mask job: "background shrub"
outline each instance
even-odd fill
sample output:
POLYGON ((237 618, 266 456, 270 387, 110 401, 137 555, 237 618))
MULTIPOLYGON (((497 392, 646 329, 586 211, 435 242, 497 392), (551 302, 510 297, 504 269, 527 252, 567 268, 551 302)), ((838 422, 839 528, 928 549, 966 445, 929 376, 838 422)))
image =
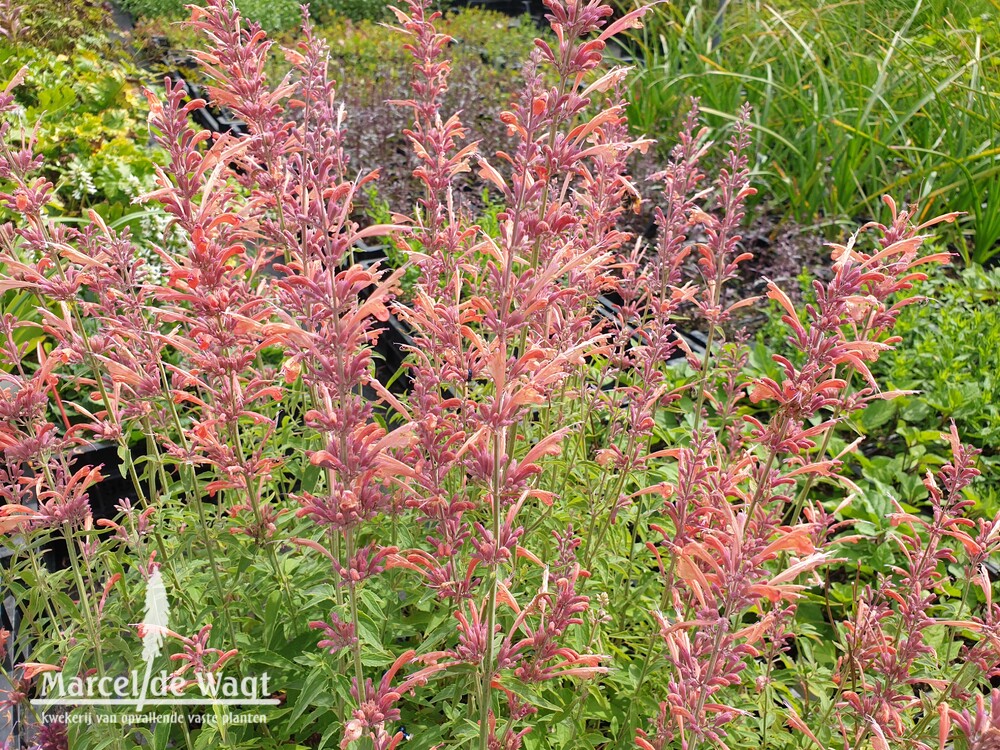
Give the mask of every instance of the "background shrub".
MULTIPOLYGON (((301 20, 300 3, 293 0, 236 0, 236 4, 245 17, 259 23, 268 31, 285 31, 296 28, 301 20)), ((313 0, 308 3, 312 15, 317 21, 322 22, 336 15, 356 21, 367 20, 381 20, 386 18, 388 4, 383 0, 313 0)), ((185 6, 192 4, 187 0, 122 0, 122 6, 139 19, 162 19, 175 20, 186 16, 185 6)))
POLYGON ((384 0, 314 0, 310 5, 310 10, 322 21, 334 14, 356 21, 365 20, 381 20, 387 17, 389 3, 384 0))
POLYGON ((110 6, 102 0, 63 0, 57 4, 39 0, 20 0, 7 4, 2 25, 8 32, 3 37, 9 42, 18 42, 28 47, 42 47, 58 54, 68 54, 81 45, 93 49, 99 49, 110 58, 121 60, 128 55, 119 42, 118 28, 109 12, 110 6))
POLYGON ((55 184, 55 195, 49 210, 67 222, 76 222, 88 210, 93 210, 117 226, 128 225, 141 241, 164 242, 165 223, 134 207, 132 200, 152 188, 158 151, 152 147, 147 121, 148 108, 143 91, 143 75, 112 30, 116 29, 105 7, 75 0, 67 5, 64 14, 54 13, 33 1, 25 10, 38 11, 28 18, 28 27, 0 41, 0 78, 11 79, 21 67, 28 66, 27 78, 14 94, 22 126, 11 133, 18 141, 38 122, 36 151, 45 158, 44 176, 55 184))
MULTIPOLYGON (((967 439, 983 450, 983 463, 991 467, 1000 467, 1000 373, 995 365, 1000 347, 1000 269, 985 271, 979 268, 969 268, 956 277, 938 273, 919 290, 928 299, 920 306, 905 310, 895 330, 902 337, 898 347, 881 361, 877 369, 889 388, 911 390, 916 392, 866 411, 861 420, 861 427, 888 449, 916 460, 934 453, 927 448, 931 439, 953 419, 967 439)), ((1000 500, 1000 483, 995 470, 984 472, 986 479, 978 485, 985 510, 994 507, 1000 500)), ((939 460, 929 456, 927 462, 933 464, 939 460)))

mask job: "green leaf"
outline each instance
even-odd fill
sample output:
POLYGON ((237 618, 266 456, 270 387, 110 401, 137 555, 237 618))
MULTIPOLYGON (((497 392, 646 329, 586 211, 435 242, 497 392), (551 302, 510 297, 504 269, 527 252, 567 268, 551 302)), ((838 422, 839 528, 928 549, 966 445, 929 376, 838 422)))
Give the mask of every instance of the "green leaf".
POLYGON ((330 688, 329 672, 323 669, 314 669, 306 677, 302 687, 294 696, 294 707, 293 712, 289 719, 289 724, 293 725, 307 710, 319 707, 329 707, 333 705, 330 688))
POLYGON ((890 421, 898 410, 895 401, 891 400, 876 400, 867 405, 862 414, 861 419, 862 424, 866 432, 870 433, 890 421))

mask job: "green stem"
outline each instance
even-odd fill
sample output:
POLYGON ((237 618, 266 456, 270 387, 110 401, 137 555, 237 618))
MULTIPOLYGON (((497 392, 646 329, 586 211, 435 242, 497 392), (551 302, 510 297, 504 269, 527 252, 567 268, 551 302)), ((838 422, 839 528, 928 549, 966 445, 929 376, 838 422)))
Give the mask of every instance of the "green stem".
MULTIPOLYGON (((355 636, 352 648, 355 675, 360 703, 367 699, 365 692, 365 685, 361 652, 359 618, 357 602, 357 587, 355 581, 348 581, 348 595, 351 620, 355 636)), ((352 559, 355 553, 355 542, 353 529, 348 529, 345 533, 347 549, 347 556, 348 560, 352 559)))
MULTIPOLYGON (((589 570, 595 551, 602 548, 605 537, 609 532, 615 516, 615 508, 618 504, 620 496, 624 488, 632 467, 631 464, 618 473, 611 496, 611 506, 595 542, 592 543, 593 519, 590 531, 588 535, 588 542, 587 551, 584 557, 584 568, 589 570)), ((624 455, 630 457, 635 447, 635 436, 630 434, 624 455)), ((608 503, 608 495, 602 490, 600 497, 600 507, 608 503)))
MULTIPOLYGON (((198 516, 200 529, 213 579, 225 618, 228 632, 233 648, 238 648, 236 636, 227 595, 222 583, 214 553, 214 545, 209 532, 208 522, 196 475, 188 462, 181 462, 182 479, 189 496, 194 500, 198 516)), ((178 439, 184 450, 188 451, 188 445, 183 426, 170 391, 168 390, 168 402, 172 420, 178 432, 178 439)), ((170 384, 162 359, 158 362, 162 383, 170 384)))
MULTIPOLYGON (((489 732, 489 716, 492 700, 492 684, 494 652, 494 644, 497 616, 496 606, 499 580, 499 571, 497 563, 491 566, 487 608, 486 639, 480 695, 479 718, 479 750, 488 750, 489 732)), ((503 457, 503 447, 506 441, 502 428, 499 434, 494 435, 494 459, 492 489, 492 533, 495 542, 499 540, 501 531, 501 479, 500 468, 503 457)))
POLYGON ((700 426, 708 382, 708 365, 711 351, 716 333, 716 326, 714 323, 709 326, 709 332, 706 341, 704 354, 702 359, 701 370, 699 381, 699 391, 694 414, 694 422, 692 434, 696 435, 700 426))
POLYGON ((650 634, 640 670, 640 673, 633 696, 633 700, 629 701, 625 720, 622 725, 622 730, 618 738, 624 742, 621 750, 627 750, 634 747, 633 739, 634 735, 631 728, 633 714, 637 706, 641 704, 640 699, 640 692, 649 674, 656 642, 657 633, 654 629, 650 634))
POLYGON ((189 727, 189 711, 186 706, 183 710, 183 720, 181 724, 182 730, 184 737, 187 750, 194 750, 194 746, 189 727))
POLYGON ((93 644, 98 667, 98 674, 103 677, 105 672, 102 649, 96 620, 90 606, 89 593, 85 585, 82 573, 77 556, 77 541, 69 521, 63 523, 63 530, 67 543, 69 557, 80 599, 80 607, 83 613, 86 625, 93 644))
MULTIPOLYGON (((264 523, 259 478, 250 476, 248 471, 244 475, 247 485, 247 495, 252 508, 259 532, 263 535, 264 523)), ((271 566, 276 578, 280 583, 282 592, 290 612, 295 611, 290 584, 280 566, 273 544, 267 542, 264 546, 271 566)), ((241 465, 247 467, 246 458, 241 439, 238 425, 234 425, 232 430, 239 460, 241 465)))

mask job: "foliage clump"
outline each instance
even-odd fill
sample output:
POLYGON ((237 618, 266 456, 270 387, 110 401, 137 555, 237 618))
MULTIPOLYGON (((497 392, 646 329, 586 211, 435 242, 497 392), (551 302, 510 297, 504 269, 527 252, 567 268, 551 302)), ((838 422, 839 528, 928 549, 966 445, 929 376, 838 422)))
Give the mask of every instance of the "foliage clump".
POLYGON ((670 133, 688 96, 699 96, 712 127, 727 126, 744 100, 754 105, 753 161, 762 199, 770 212, 803 224, 845 229, 860 216, 881 217, 880 196, 887 192, 921 204, 924 219, 943 206, 968 213, 950 237, 966 262, 984 263, 1000 251, 1000 187, 995 148, 1000 120, 1000 107, 994 94, 1000 84, 1000 60, 995 53, 1000 40, 996 1, 982 0, 961 3, 864 0, 806 2, 792 1, 768 3, 721 3, 672 3, 659 6, 646 28, 628 40, 643 65, 630 84, 630 120, 640 131, 659 135, 670 133))

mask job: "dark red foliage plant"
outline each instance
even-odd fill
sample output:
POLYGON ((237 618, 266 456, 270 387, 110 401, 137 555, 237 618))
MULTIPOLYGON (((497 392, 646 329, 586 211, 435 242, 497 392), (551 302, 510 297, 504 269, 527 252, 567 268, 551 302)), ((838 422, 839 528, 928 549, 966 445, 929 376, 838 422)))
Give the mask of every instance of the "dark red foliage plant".
POLYGON ((93 212, 80 227, 53 221, 32 134, 16 128, 10 82, 2 96, 1 203, 12 219, 0 228, 0 294, 35 298, 36 319, 0 314, 0 530, 13 559, 2 575, 21 612, 7 653, 5 705, 38 748, 540 748, 995 748, 999 737, 1000 609, 993 601, 1000 518, 984 518, 966 490, 978 474, 976 453, 950 430, 951 462, 927 468, 924 508, 879 498, 891 510, 875 520, 856 510, 873 491, 855 472, 852 421, 863 408, 899 394, 880 388, 870 365, 896 343, 892 325, 927 268, 948 254, 922 251, 933 225, 886 198, 886 224, 870 223, 833 248, 830 271, 801 310, 773 283, 766 288, 789 333, 767 369, 755 366, 734 312, 767 300, 734 298, 733 286, 749 256, 741 243, 750 179, 751 111, 739 114, 715 176, 699 166, 713 146, 694 103, 668 163, 641 186, 625 170, 651 143, 627 128, 623 82, 630 70, 605 63, 609 40, 640 24, 647 7, 618 16, 602 0, 545 0, 551 32, 537 39, 517 101, 496 116, 511 136, 504 152, 470 140, 459 113, 444 111, 451 39, 439 32, 429 1, 411 0, 395 11, 400 38, 413 59, 409 98, 385 105, 403 109, 422 193, 416 211, 379 226, 359 223, 354 205, 378 179, 378 165, 354 164, 343 146, 353 124, 328 73, 328 50, 306 21, 283 81, 266 78, 272 42, 222 0, 191 9, 211 101, 246 122, 246 135, 210 135, 188 117, 207 102, 187 99, 176 84, 149 94, 151 134, 167 157, 143 209, 164 212, 172 223, 155 260, 144 259, 127 232, 93 212), (70 704, 51 722, 39 701, 54 678, 95 683, 163 669, 196 699, 210 680, 265 685, 255 721, 237 721, 218 703, 184 706, 175 722, 107 721, 104 708, 70 704), (472 173, 504 206, 493 223, 473 215, 457 193, 472 173), (388 382, 377 346, 401 326, 408 330, 403 370, 388 382), (394 244, 408 262, 396 269, 355 256, 359 243, 373 238, 394 244), (652 240, 630 236, 622 220, 649 200, 658 228, 652 240), (99 514, 97 499, 117 470, 127 485, 99 514), (95 468, 83 460, 94 445, 114 448, 119 459, 95 468), (417 281, 404 297, 398 282, 407 270, 417 281), (703 346, 684 333, 705 331, 703 346))

